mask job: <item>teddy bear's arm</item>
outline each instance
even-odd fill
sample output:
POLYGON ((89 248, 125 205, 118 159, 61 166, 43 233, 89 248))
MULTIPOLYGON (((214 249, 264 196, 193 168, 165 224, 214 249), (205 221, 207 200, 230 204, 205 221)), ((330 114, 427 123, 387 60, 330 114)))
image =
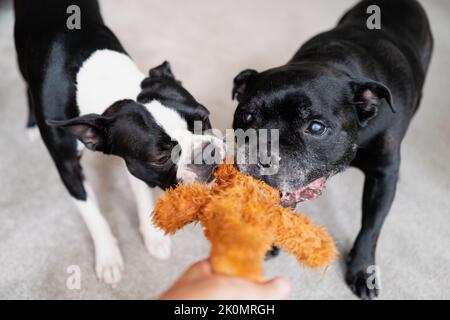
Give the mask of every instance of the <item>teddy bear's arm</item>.
POLYGON ((310 219, 300 214, 295 214, 290 210, 286 208, 280 208, 280 218, 278 226, 275 245, 285 249, 296 257, 298 261, 302 264, 312 268, 329 265, 336 255, 336 250, 334 242, 324 228, 313 224, 310 219))
POLYGON ((195 221, 197 221, 204 207, 210 198, 210 190, 207 185, 194 183, 187 185, 180 184, 174 189, 170 189, 164 193, 164 195, 158 199, 152 216, 153 223, 168 234, 172 234, 186 225, 195 221))

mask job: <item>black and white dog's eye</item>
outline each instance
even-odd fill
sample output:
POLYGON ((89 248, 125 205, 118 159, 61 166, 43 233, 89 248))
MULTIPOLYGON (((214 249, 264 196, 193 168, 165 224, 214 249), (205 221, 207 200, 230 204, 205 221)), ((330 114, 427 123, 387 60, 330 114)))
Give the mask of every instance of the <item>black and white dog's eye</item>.
POLYGON ((153 161, 152 160, 152 164, 157 165, 162 165, 166 163, 170 158, 170 155, 168 154, 166 155, 162 155, 153 161))
POLYGON ((245 124, 249 124, 253 122, 255 119, 253 114, 247 112, 242 114, 242 120, 245 124))
POLYGON ((318 121, 311 121, 306 130, 306 133, 318 136, 323 134, 326 130, 326 126, 322 123, 318 121))

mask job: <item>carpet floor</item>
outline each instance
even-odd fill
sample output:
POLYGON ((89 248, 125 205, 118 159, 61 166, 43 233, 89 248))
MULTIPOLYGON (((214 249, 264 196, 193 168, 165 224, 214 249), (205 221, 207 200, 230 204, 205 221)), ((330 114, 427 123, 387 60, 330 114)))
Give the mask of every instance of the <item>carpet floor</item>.
MULTIPOLYGON (((42 141, 29 142, 24 129, 27 111, 24 84, 17 70, 13 41, 13 14, 11 1, 0 1, 0 299, 147 299, 155 297, 171 284, 188 265, 208 255, 209 246, 199 227, 189 226, 173 237, 173 255, 168 261, 158 261, 148 255, 138 231, 138 218, 121 159, 86 153, 82 163, 92 165, 86 174, 98 191, 102 209, 118 240, 125 262, 125 276, 115 289, 97 281, 94 273, 93 246, 88 231, 60 180, 42 141), (81 290, 67 289, 68 268, 71 264, 79 266, 82 273, 81 290)), ((250 68, 261 70, 285 63, 300 45, 310 37, 333 26, 343 12, 353 4, 353 0, 214 1, 203 0, 181 1, 135 0, 131 1, 103 0, 101 4, 104 18, 143 71, 147 70, 167 59, 171 62, 175 74, 198 100, 210 109, 213 126, 223 130, 230 127, 235 104, 230 100, 232 79, 241 69, 250 68)), ((449 99, 446 94, 450 87, 450 2, 446 0, 422 1, 430 18, 435 40, 435 50, 424 92, 421 108, 412 123, 402 147, 402 169, 396 199, 382 232, 377 251, 377 261, 382 277, 381 299, 450 299, 450 283, 448 274, 450 265, 450 125, 449 99)), ((266 262, 267 278, 281 273, 289 278, 294 286, 290 299, 355 299, 344 281, 344 259, 360 228, 363 175, 354 168, 329 180, 325 194, 318 200, 303 204, 300 208, 317 222, 325 225, 337 241, 341 257, 327 272, 315 272, 300 268, 293 257, 283 253, 277 258, 266 262)))

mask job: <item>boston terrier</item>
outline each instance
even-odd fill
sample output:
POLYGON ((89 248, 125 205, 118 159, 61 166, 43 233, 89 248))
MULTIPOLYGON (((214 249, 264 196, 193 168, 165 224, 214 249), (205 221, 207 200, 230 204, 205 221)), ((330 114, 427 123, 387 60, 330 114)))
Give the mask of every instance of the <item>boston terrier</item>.
POLYGON ((15 41, 19 67, 27 86, 29 111, 28 128, 37 127, 63 182, 73 199, 93 238, 95 250, 95 269, 98 277, 111 285, 120 281, 123 269, 123 261, 117 242, 99 209, 94 192, 84 178, 80 162, 82 148, 122 157, 129 171, 129 180, 136 199, 141 231, 148 251, 156 258, 164 259, 170 255, 170 239, 152 225, 149 216, 153 209, 155 200, 164 189, 175 185, 179 182, 208 181, 215 165, 193 165, 191 159, 203 151, 206 146, 217 146, 218 154, 223 150, 222 141, 210 135, 194 134, 194 125, 197 121, 204 131, 210 129, 209 113, 175 78, 167 62, 151 70, 148 75, 142 73, 127 54, 117 38, 104 24, 97 1, 91 0, 41 0, 37 1, 15 0, 15 41), (75 3, 81 15, 80 28, 69 29, 67 25, 67 9, 75 3))
POLYGON ((287 64, 261 72, 249 69, 241 72, 234 80, 233 95, 239 102, 234 118, 234 129, 279 129, 279 155, 278 172, 273 175, 261 175, 266 166, 241 164, 239 169, 262 179, 283 191, 282 201, 287 206, 295 206, 297 202, 315 198, 320 195, 327 178, 343 170, 350 165, 361 169, 365 175, 362 209, 363 213, 361 230, 347 259, 347 270, 346 281, 353 292, 362 299, 371 299, 378 295, 378 285, 368 285, 373 274, 370 267, 375 265, 375 247, 384 221, 394 199, 400 164, 401 142, 420 103, 424 83, 432 52, 433 40, 426 13, 416 0, 370 0, 360 2, 346 13, 334 29, 320 34, 307 41, 287 64), (367 19, 371 16, 366 12, 376 12, 378 7, 381 18, 380 28, 373 28, 367 19))

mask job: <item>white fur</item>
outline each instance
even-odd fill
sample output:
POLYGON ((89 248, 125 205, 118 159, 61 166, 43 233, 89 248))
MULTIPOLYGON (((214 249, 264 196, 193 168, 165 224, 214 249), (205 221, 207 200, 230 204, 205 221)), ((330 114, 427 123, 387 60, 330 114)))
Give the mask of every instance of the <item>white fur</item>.
POLYGON ((75 200, 75 203, 78 208, 80 213, 88 228, 94 243, 95 253, 95 268, 98 278, 108 284, 115 285, 121 280, 123 268, 124 268, 123 261, 117 242, 110 229, 108 224, 101 213, 98 206, 95 195, 89 184, 85 182, 85 189, 87 193, 87 201, 75 200))
POLYGON ((85 146, 81 141, 77 140, 77 151, 80 155, 84 150, 85 148, 85 146))
MULTIPOLYGON (((77 87, 76 98, 79 109, 80 115, 93 113, 102 114, 109 106, 118 101, 124 99, 136 100, 141 90, 140 84, 145 77, 139 70, 136 65, 127 55, 109 50, 97 50, 82 65, 76 77, 77 87)), ((114 239, 105 220, 101 217, 92 192, 86 202, 78 201, 76 203, 93 237, 96 250, 96 270, 99 277, 109 283, 115 283, 119 281, 121 276, 120 271, 123 265, 121 256, 114 239)), ((130 180, 137 204, 142 234, 149 252, 157 258, 164 259, 170 256, 170 238, 164 235, 162 231, 155 228, 151 223, 150 217, 158 191, 152 191, 142 182, 130 175, 130 180)), ((179 120, 180 118, 176 112, 160 108, 161 114, 154 114, 154 117, 164 123, 168 123, 168 119, 164 120, 166 116, 179 120)), ((79 143, 76 148, 81 152, 84 146, 79 143)))
MULTIPOLYGON (((80 115, 93 113, 101 114, 114 103, 123 99, 136 99, 141 90, 140 85, 145 76, 128 56, 111 50, 97 50, 82 65, 77 75, 77 88, 76 97, 80 115)), ((86 223, 94 241, 96 252, 96 270, 99 277, 108 283, 115 284, 120 280, 123 264, 119 249, 107 223, 102 216, 97 206, 93 192, 88 188, 88 202, 77 201, 76 203, 86 223)), ((157 123, 173 140, 178 142, 181 147, 181 158, 178 164, 177 177, 185 182, 195 181, 196 175, 188 169, 187 164, 191 163, 190 158, 192 151, 201 150, 203 143, 207 141, 216 145, 223 145, 220 140, 212 136, 194 135, 188 130, 186 120, 174 110, 162 105, 159 101, 152 101, 145 106, 157 123)), ((151 223, 150 215, 154 208, 156 199, 163 191, 157 188, 150 190, 146 184, 129 174, 129 180, 136 200, 141 232, 148 251, 157 258, 164 259, 170 256, 170 238, 151 223)))
POLYGON ((26 131, 28 138, 30 142, 35 142, 40 136, 40 132, 37 126, 32 126, 34 127, 27 128, 26 131))
POLYGON ((187 125, 186 120, 181 117, 179 113, 174 110, 163 105, 157 100, 154 100, 149 103, 145 105, 146 109, 150 112, 152 116, 160 127, 175 141, 183 140, 188 132, 191 136, 193 134, 187 129, 187 125))
POLYGON ((76 79, 77 87, 76 98, 79 109, 81 115, 93 113, 102 114, 109 106, 118 101, 124 99, 130 99, 135 100, 140 92, 140 84, 145 77, 140 71, 134 62, 125 54, 110 50, 105 49, 95 51, 89 58, 85 60, 78 72, 76 79))
POLYGON ((196 135, 189 131, 187 125, 186 120, 179 115, 176 111, 163 105, 158 100, 154 100, 144 106, 151 114, 159 126, 170 136, 172 140, 178 142, 181 149, 181 155, 177 164, 177 178, 186 183, 190 183, 195 181, 197 177, 188 167, 188 165, 193 163, 191 157, 192 153, 202 152, 202 148, 205 143, 212 143, 221 154, 225 155, 225 146, 221 140, 211 135, 196 135))
POLYGON ((154 209, 157 198, 164 192, 158 187, 150 189, 145 183, 128 173, 128 178, 134 194, 137 206, 137 210, 140 224, 140 231, 143 237, 145 245, 151 255, 159 259, 167 259, 170 255, 170 250, 171 244, 170 237, 165 235, 163 231, 152 224, 151 215, 154 209))
MULTIPOLYGON (((145 77, 139 70, 136 65, 127 55, 110 50, 96 50, 82 65, 77 75, 77 90, 76 97, 80 115, 92 113, 102 114, 111 104, 123 99, 136 99, 141 90, 140 84, 145 77)), ((145 105, 157 123, 173 140, 178 142, 181 148, 181 157, 178 163, 177 177, 185 182, 193 182, 197 176, 186 166, 192 162, 190 158, 192 151, 201 152, 202 146, 206 141, 218 146, 218 150, 223 150, 223 143, 218 139, 211 136, 195 135, 188 130, 186 120, 179 115, 176 111, 163 105, 157 99, 145 105)))

